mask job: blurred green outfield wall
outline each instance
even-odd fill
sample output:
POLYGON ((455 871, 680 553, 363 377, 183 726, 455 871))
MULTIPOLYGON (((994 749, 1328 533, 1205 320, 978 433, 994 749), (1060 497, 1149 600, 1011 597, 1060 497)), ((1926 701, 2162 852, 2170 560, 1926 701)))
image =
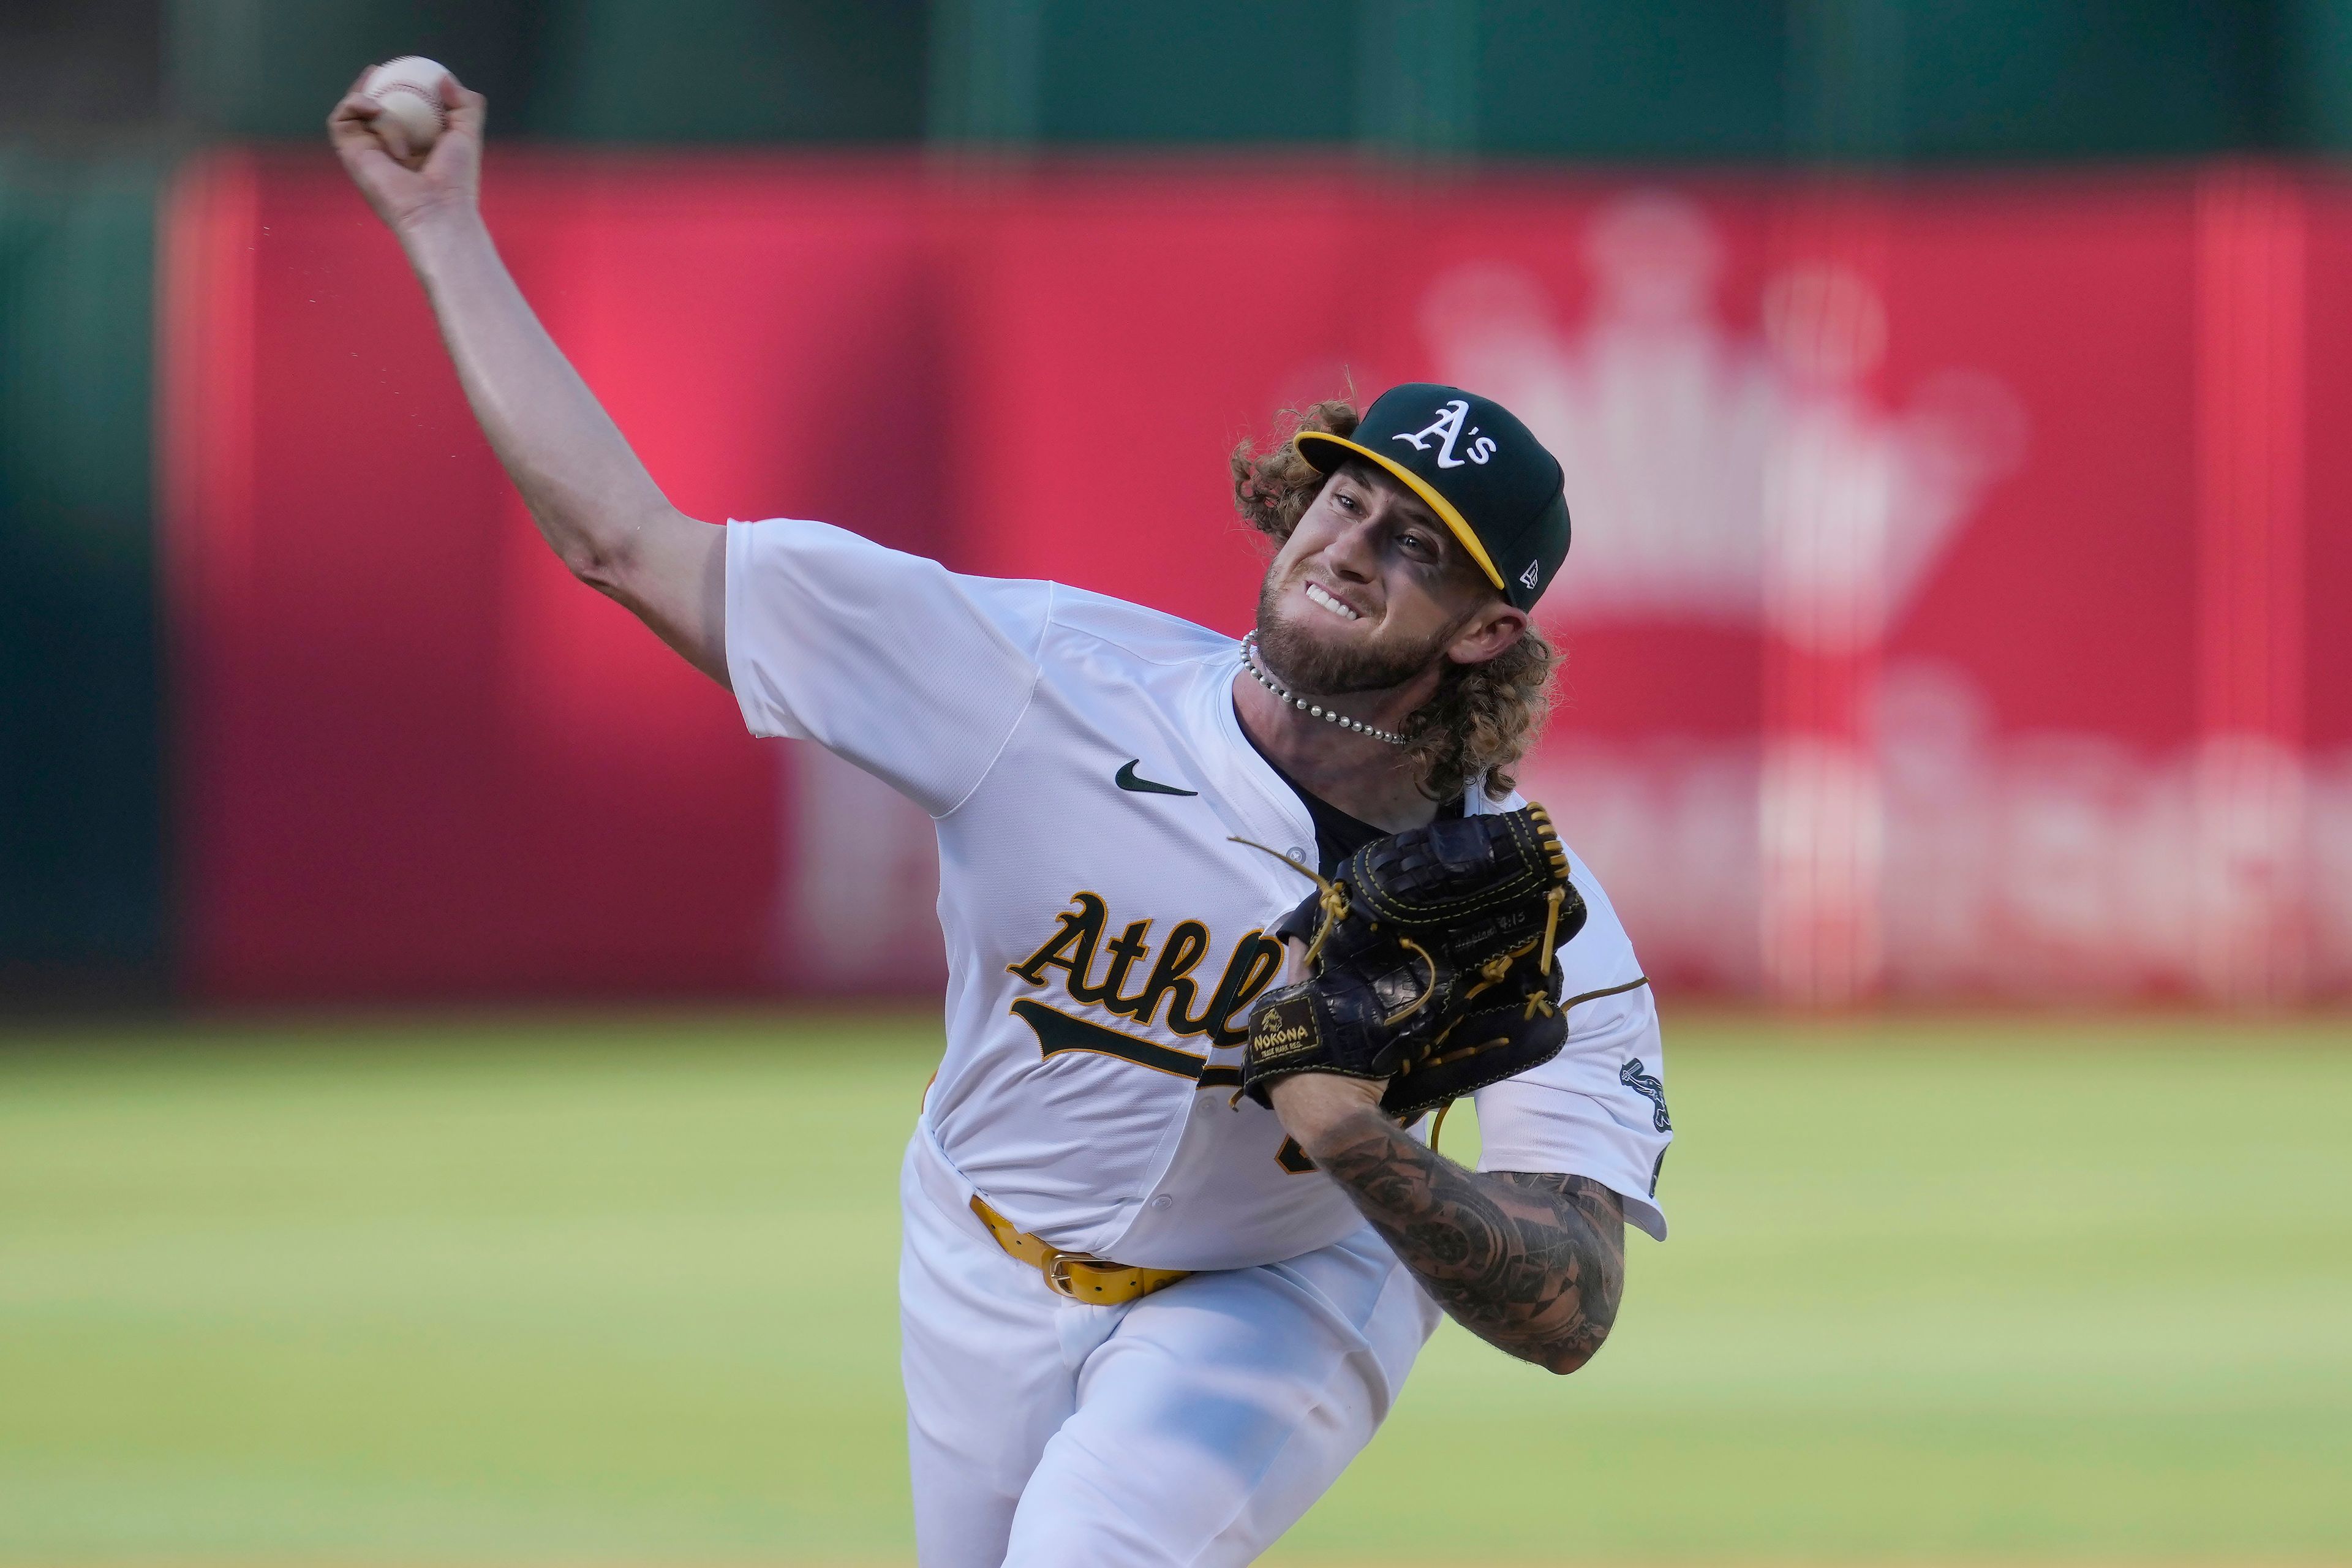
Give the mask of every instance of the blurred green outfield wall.
POLYGON ((150 453, 153 213, 163 163, 154 157, 44 158, 0 149, 0 991, 152 992, 162 971, 164 898, 162 807, 162 729, 150 453))
POLYGON ((2242 148, 2339 148, 2352 144, 2352 0, 1195 0, 1150 7, 1105 0, 875 0, 850 6, 811 0, 173 0, 164 39, 174 112, 226 134, 307 137, 361 62, 405 51, 433 54, 491 96, 504 129, 534 137, 641 142, 1003 142, 1055 144, 1337 142, 1509 157, 1745 162, 1833 157, 1927 162, 2181 156, 2242 148))

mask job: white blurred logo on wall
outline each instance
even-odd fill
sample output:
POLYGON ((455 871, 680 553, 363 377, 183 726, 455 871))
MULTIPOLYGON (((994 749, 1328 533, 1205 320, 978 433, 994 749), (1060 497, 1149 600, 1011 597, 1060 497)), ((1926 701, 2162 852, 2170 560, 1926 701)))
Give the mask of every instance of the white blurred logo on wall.
POLYGON ((1800 1004, 1833 1005, 1877 993, 2095 996, 2176 988, 2237 1001, 2284 1000, 2301 980, 2352 980, 2352 900, 2304 910, 2310 890, 2347 886, 2341 874, 2306 885, 2299 872, 2310 854, 2342 868, 2352 857, 2352 757, 2310 777, 2294 749, 2231 737, 2172 756, 2147 756, 2103 734, 2001 734, 1986 694, 1957 666, 1881 657, 1949 543, 1995 482, 2026 457, 2029 424, 2019 398, 1995 378, 1958 365, 1929 375, 1898 405, 1872 388, 1888 331, 1885 304, 1862 272, 1796 248, 1764 285, 1759 334, 1734 331, 1716 312, 1722 244, 1701 208, 1670 193, 1638 193, 1602 208, 1585 237, 1593 304, 1580 327, 1563 329, 1542 281, 1517 267, 1469 263, 1440 278, 1425 297, 1423 325, 1441 376, 1482 390, 1518 413, 1562 460, 1580 526, 1572 560, 1545 607, 1561 631, 1609 622, 1752 626, 1763 637, 1766 721, 1760 738, 1676 734, 1670 715, 1640 740, 1561 739, 1531 761, 1522 788, 1550 804, 1609 889, 1653 968, 1800 1004), (2198 909, 2230 910, 2233 950, 2200 951, 2198 909), (2308 929, 2315 969, 2287 950, 2308 929))

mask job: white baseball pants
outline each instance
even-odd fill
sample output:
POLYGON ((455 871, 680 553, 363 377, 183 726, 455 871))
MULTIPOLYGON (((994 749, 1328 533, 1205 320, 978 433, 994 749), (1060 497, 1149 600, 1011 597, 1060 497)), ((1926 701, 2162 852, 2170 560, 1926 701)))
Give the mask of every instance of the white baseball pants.
POLYGON ((1053 1295, 1037 1269, 1003 1253, 968 1206, 972 1191, 919 1124, 902 1169, 901 1323, 915 1518, 921 1568, 1150 1568, 1250 1563, 1297 1521, 1371 1438, 1441 1313, 1369 1226, 1339 1243, 1276 1265, 1199 1274, 1135 1302, 1103 1308, 1053 1295))

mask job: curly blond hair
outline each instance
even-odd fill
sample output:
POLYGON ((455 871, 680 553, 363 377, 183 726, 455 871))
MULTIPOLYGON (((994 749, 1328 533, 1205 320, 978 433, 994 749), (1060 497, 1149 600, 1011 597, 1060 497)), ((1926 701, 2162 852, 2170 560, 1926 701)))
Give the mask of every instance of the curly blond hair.
MULTIPOLYGON (((1489 799, 1503 800, 1514 787, 1512 770, 1534 744, 1551 705, 1553 679, 1561 658, 1531 624, 1515 645, 1492 659, 1474 665, 1447 664, 1436 694, 1402 725, 1406 758, 1420 772, 1419 787, 1432 800, 1450 800, 1481 774, 1489 799)), ((1349 401, 1332 398, 1283 413, 1276 443, 1261 453, 1245 438, 1232 453, 1230 462, 1236 508, 1251 526, 1279 547, 1289 538, 1327 478, 1300 456, 1292 439, 1299 430, 1323 431, 1345 438, 1360 423, 1360 413, 1349 401)))

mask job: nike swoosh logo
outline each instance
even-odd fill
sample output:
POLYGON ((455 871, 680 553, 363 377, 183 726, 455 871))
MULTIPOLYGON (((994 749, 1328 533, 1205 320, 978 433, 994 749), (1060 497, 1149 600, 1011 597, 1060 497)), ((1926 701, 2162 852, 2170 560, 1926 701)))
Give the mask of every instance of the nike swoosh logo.
POLYGON ((1195 796, 1198 792, 1140 778, 1134 770, 1139 759, 1134 759, 1122 765, 1115 774, 1115 784, 1122 790, 1138 793, 1153 793, 1181 796, 1195 796))

